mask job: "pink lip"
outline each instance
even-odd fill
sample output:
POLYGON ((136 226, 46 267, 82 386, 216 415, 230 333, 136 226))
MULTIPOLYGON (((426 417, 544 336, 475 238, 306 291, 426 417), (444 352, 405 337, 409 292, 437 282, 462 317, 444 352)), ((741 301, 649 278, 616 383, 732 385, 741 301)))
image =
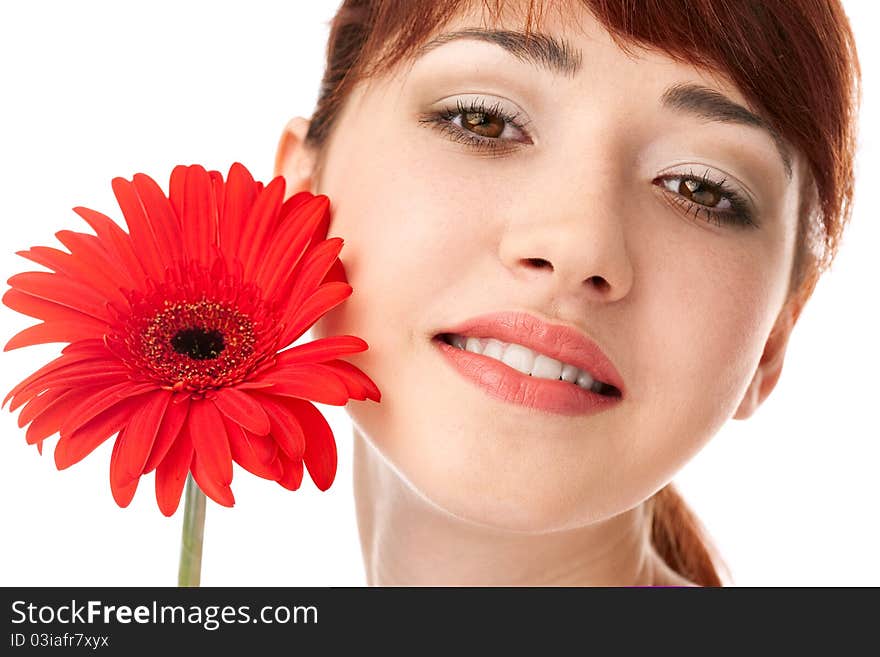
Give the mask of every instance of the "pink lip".
POLYGON ((442 332, 483 338, 492 337, 505 342, 515 342, 589 372, 593 378, 616 387, 621 393, 616 397, 599 394, 567 382, 536 378, 522 373, 495 359, 453 347, 437 337, 433 341, 452 365, 464 376, 485 390, 492 397, 517 404, 563 414, 590 414, 600 412, 620 402, 625 395, 622 379, 613 364, 597 345, 579 331, 565 326, 549 324, 529 314, 520 312, 501 312, 479 316, 448 328, 442 332))

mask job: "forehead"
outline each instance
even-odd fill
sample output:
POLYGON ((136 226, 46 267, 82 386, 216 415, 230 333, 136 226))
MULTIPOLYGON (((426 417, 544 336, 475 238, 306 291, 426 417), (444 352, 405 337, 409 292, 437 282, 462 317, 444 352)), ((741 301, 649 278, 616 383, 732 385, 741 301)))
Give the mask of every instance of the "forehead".
POLYGON ((651 65, 674 71, 684 78, 699 79, 746 106, 746 100, 724 71, 697 66, 678 61, 657 47, 653 48, 619 36, 617 41, 589 10, 583 0, 528 1, 516 0, 492 1, 463 3, 461 11, 430 33, 411 58, 417 60, 429 52, 468 33, 474 38, 461 39, 465 43, 484 42, 507 47, 509 53, 528 60, 529 51, 537 52, 547 70, 574 77, 599 69, 606 61, 624 59, 633 65, 632 71, 645 70, 646 78, 650 76, 651 65), (486 33, 504 32, 510 36, 486 37, 486 33), (527 41, 535 42, 531 49, 527 41))

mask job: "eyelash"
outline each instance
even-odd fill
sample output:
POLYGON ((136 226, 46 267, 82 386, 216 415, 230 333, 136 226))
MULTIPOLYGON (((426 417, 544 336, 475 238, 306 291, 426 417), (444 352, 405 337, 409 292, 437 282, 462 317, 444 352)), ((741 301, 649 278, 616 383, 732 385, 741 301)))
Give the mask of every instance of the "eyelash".
MULTIPOLYGON (((430 125, 448 135, 451 140, 463 144, 477 151, 498 156, 508 149, 503 144, 512 140, 507 139, 482 137, 469 132, 451 122, 458 116, 467 113, 481 113, 501 120, 526 134, 524 129, 528 122, 519 122, 520 113, 510 115, 497 103, 487 108, 483 99, 474 99, 466 103, 458 99, 456 104, 422 116, 418 122, 430 125)), ((732 211, 722 212, 689 200, 677 192, 669 192, 671 201, 684 208, 686 213, 692 212, 696 219, 701 211, 705 214, 705 220, 719 226, 726 224, 743 227, 759 227, 749 203, 734 189, 725 184, 727 178, 717 181, 710 178, 708 169, 703 175, 696 175, 691 168, 687 174, 671 174, 658 177, 656 181, 665 182, 671 180, 698 182, 703 188, 718 195, 729 203, 732 211)))
POLYGON ((486 107, 484 99, 473 99, 466 104, 461 99, 457 99, 456 104, 425 115, 419 119, 421 123, 430 124, 450 136, 453 141, 465 144, 481 152, 489 152, 495 154, 506 149, 502 144, 509 140, 481 137, 463 130, 452 123, 453 118, 466 113, 480 113, 500 119, 517 129, 523 131, 528 122, 519 121, 520 113, 510 115, 497 103, 490 107, 486 107))
POLYGON ((741 227, 750 227, 757 228, 759 225, 752 211, 749 203, 734 189, 725 184, 727 178, 717 181, 710 178, 708 168, 703 175, 696 175, 691 168, 687 174, 670 174, 658 177, 656 181, 665 182, 670 180, 687 181, 693 181, 698 183, 709 191, 718 195, 729 203, 732 209, 728 211, 718 211, 704 205, 693 202, 676 192, 671 192, 670 201, 684 207, 686 214, 692 210, 695 219, 701 211, 705 213, 706 220, 720 227, 724 224, 728 224, 741 227))

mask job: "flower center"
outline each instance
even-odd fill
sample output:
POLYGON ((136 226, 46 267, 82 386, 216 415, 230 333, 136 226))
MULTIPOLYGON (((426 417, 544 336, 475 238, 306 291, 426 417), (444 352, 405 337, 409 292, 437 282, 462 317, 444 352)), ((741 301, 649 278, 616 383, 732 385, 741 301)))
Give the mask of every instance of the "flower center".
POLYGON ((259 289, 216 266, 213 271, 189 262, 183 276, 156 283, 151 281, 146 290, 128 291, 129 308, 112 308, 117 319, 105 337, 105 345, 132 369, 132 379, 154 382, 167 389, 201 395, 210 390, 238 384, 276 352, 282 328, 274 302, 263 299, 259 289))
POLYGON ((240 366, 252 364, 256 337, 253 324, 248 316, 231 305, 203 298, 197 301, 165 301, 162 309, 143 319, 133 333, 133 344, 140 353, 143 362, 155 377, 172 386, 196 390, 230 383, 230 375, 239 374, 240 366))
POLYGON ((223 336, 219 330, 209 330, 199 327, 193 327, 178 331, 171 340, 171 345, 177 353, 187 355, 195 360, 216 359, 225 347, 223 336))

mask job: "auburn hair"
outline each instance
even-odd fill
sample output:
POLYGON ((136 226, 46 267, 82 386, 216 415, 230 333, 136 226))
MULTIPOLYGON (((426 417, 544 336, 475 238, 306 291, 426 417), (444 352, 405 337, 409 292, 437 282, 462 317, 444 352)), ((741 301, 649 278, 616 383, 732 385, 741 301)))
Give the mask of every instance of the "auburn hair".
MULTIPOLYGON (((317 152, 316 175, 322 167, 326 144, 346 99, 358 83, 379 77, 416 55, 418 48, 454 18, 481 5, 492 23, 497 23, 507 5, 521 13, 526 35, 539 25, 547 4, 561 11, 580 3, 609 33, 618 47, 632 55, 631 46, 665 54, 671 59, 729 79, 751 105, 807 163, 807 174, 801 184, 797 242, 785 308, 794 323, 822 273, 830 267, 852 212, 858 110, 861 102, 861 72, 851 26, 839 0, 570 0, 545 4, 542 0, 507 3, 502 0, 343 0, 330 24, 325 71, 304 145, 317 152)), ((652 518, 651 537, 658 554, 679 574, 702 586, 722 586, 718 568, 722 563, 701 525, 671 483, 648 500, 652 518)))

